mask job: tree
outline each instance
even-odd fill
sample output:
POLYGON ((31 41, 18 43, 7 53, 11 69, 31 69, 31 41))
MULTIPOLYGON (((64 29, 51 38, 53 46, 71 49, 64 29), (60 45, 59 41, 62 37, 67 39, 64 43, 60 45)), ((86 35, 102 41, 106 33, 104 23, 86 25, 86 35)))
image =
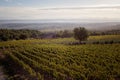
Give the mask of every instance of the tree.
POLYGON ((79 40, 80 44, 82 40, 86 40, 88 38, 88 34, 87 30, 83 27, 78 27, 80 28, 75 28, 74 31, 74 38, 78 40, 79 40))
POLYGON ((29 37, 25 34, 21 34, 20 37, 20 39, 27 39, 29 37))

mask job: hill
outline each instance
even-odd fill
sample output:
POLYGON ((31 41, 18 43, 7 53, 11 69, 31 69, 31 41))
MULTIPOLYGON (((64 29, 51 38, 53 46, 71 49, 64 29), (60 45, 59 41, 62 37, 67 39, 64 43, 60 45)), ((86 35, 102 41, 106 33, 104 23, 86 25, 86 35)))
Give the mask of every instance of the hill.
POLYGON ((53 23, 47 22, 48 23, 45 22, 41 23, 43 22, 39 23, 35 22, 31 23, 13 23, 15 22, 11 23, 7 22, 6 23, 2 22, 0 24, 0 28, 7 29, 31 29, 45 31, 52 31, 67 30, 71 30, 75 28, 76 27, 81 27, 79 26, 84 27, 89 30, 100 30, 98 31, 105 30, 120 30, 120 23, 118 22, 111 22, 97 23, 71 23, 73 22, 69 23, 67 23, 57 22, 59 23, 55 22, 51 22, 53 23))
MULTIPOLYGON (((119 80, 120 78, 120 64, 119 66, 120 58, 120 47, 119 43, 107 44, 96 44, 76 45, 67 45, 63 43, 74 41, 72 42, 76 41, 73 39, 67 38, 69 39, 45 39, 41 40, 37 39, 27 40, 17 40, 12 41, 0 42, 0 52, 4 54, 5 56, 4 60, 3 58, 2 61, 4 66, 8 73, 9 74, 8 79, 15 80, 62 80, 119 80)), ((91 40, 95 39, 98 40, 105 40, 111 38, 112 38, 114 39, 114 35, 113 37, 106 36, 102 37, 103 36, 97 36, 96 38, 94 37, 88 38, 91 40)), ((119 40, 120 38, 116 38, 119 40)))

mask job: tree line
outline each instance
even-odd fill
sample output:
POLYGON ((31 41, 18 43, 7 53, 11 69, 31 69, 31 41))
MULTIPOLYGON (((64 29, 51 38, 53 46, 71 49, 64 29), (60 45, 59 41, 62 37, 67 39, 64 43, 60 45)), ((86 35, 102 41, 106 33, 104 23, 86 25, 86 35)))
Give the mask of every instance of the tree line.
POLYGON ((0 41, 16 40, 24 39, 33 38, 41 38, 39 37, 43 34, 39 31, 35 30, 33 30, 21 29, 21 30, 7 29, 0 29, 0 41))
POLYGON ((22 29, 18 30, 12 29, 0 29, 0 41, 17 40, 24 39, 22 40, 26 39, 33 38, 41 39, 44 38, 64 38, 73 37, 74 35, 75 39, 76 39, 80 41, 85 40, 86 40, 88 36, 88 32, 87 31, 84 27, 79 27, 81 28, 76 28, 72 31, 74 32, 66 30, 62 31, 54 32, 50 33, 46 32, 48 33, 38 31, 36 30, 32 30, 22 29))
POLYGON ((36 30, 21 29, 17 30, 18 29, 0 29, 0 41, 16 40, 25 39, 29 39, 33 38, 38 39, 53 38, 66 38, 73 37, 78 40, 80 41, 85 40, 86 40, 88 36, 104 35, 113 35, 111 34, 117 35, 117 34, 119 35, 120 34, 120 30, 116 30, 104 31, 89 31, 87 30, 83 27, 77 27, 79 28, 74 28, 74 29, 73 31, 65 30, 61 31, 49 32, 43 32, 36 30))
POLYGON ((24 39, 22 40, 27 39, 32 39, 30 38, 38 39, 53 38, 66 38, 74 36, 73 35, 73 33, 72 32, 67 30, 54 32, 43 32, 36 30, 21 29, 17 30, 18 29, 0 29, 0 41, 16 40, 19 40, 24 39))

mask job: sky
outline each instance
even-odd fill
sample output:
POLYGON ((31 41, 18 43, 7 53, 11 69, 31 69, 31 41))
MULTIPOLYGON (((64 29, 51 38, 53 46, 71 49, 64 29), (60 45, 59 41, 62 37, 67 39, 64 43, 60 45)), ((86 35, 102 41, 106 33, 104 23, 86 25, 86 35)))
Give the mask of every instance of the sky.
POLYGON ((0 0, 0 20, 11 20, 15 19, 22 20, 31 20, 48 19, 72 19, 89 20, 98 20, 115 21, 120 21, 120 0, 0 0))

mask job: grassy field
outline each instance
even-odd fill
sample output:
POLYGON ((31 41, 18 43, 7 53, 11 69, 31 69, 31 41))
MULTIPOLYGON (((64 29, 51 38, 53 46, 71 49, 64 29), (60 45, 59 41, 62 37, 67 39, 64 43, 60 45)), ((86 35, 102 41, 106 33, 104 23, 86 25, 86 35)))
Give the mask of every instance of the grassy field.
MULTIPOLYGON (((8 79, 9 80, 20 80, 18 79, 25 80, 119 80, 120 78, 120 45, 119 43, 107 44, 95 44, 75 45, 69 45, 65 43, 69 43, 76 42, 76 40, 72 38, 62 38, 58 39, 45 39, 41 40, 37 39, 25 40, 12 41, 0 42, 0 53, 1 53, 6 56, 0 60, 6 69, 6 73, 9 74, 8 79)), ((88 41, 93 40, 99 41, 100 40, 120 40, 120 35, 106 35, 104 36, 93 36, 89 37, 88 41)))
POLYGON ((91 36, 87 39, 90 40, 120 40, 120 35, 103 35, 99 36, 91 36))
MULTIPOLYGON (((34 44, 65 44, 69 43, 78 42, 78 40, 76 40, 73 38, 58 38, 56 39, 35 39, 21 40, 17 41, 19 40, 8 41, 4 42, 0 42, 0 46, 3 45, 3 46, 6 45, 12 45, 25 44, 29 44, 27 43, 34 44)), ((120 41, 120 35, 105 35, 103 36, 88 36, 90 37, 86 40, 89 42, 90 41, 110 41, 111 40, 116 41, 120 41)))

